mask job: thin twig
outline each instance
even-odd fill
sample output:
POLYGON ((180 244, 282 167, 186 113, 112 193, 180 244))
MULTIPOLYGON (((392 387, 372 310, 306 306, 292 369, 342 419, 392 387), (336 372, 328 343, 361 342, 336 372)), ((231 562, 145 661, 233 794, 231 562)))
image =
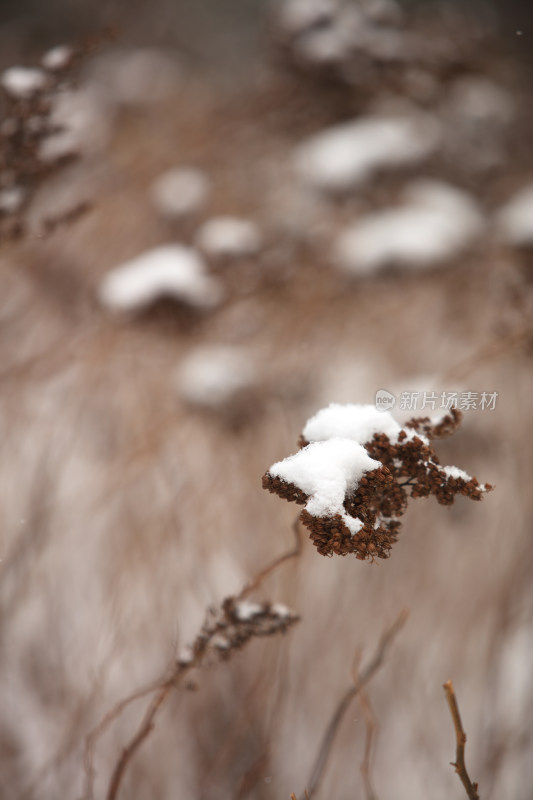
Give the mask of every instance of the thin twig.
POLYGON ((368 665, 359 675, 357 682, 349 688, 341 699, 324 734, 311 775, 307 791, 310 798, 316 793, 324 772, 332 747, 334 740, 341 722, 352 701, 361 691, 381 666, 388 650, 397 634, 406 622, 409 612, 404 608, 400 613, 393 625, 382 634, 375 655, 368 665))
POLYGON ((85 785, 84 800, 93 800, 94 773, 94 748, 97 740, 107 728, 124 710, 130 703, 156 691, 137 731, 123 750, 113 771, 107 794, 107 800, 116 800, 125 770, 138 749, 154 728, 156 716, 171 692, 181 684, 184 677, 190 670, 202 666, 209 653, 221 659, 227 658, 232 650, 239 649, 251 638, 282 632, 298 620, 298 616, 282 614, 280 617, 270 604, 264 604, 262 611, 251 618, 241 618, 238 613, 238 603, 261 585, 263 580, 288 559, 297 556, 301 550, 300 534, 297 522, 294 527, 296 539, 296 548, 279 557, 259 573, 247 587, 236 597, 227 598, 217 611, 212 610, 192 648, 190 657, 177 662, 165 678, 133 693, 114 706, 86 738, 84 762, 85 770, 85 785), (217 636, 227 643, 220 649, 214 644, 217 636))
POLYGON ((297 518, 292 527, 295 538, 295 547, 291 550, 274 559, 271 563, 264 568, 247 584, 236 598, 238 602, 243 600, 259 587, 267 577, 286 561, 299 556, 302 548, 302 543, 299 522, 299 518, 297 518))
POLYGON ((445 383, 451 380, 461 380, 465 377, 470 375, 473 369, 499 355, 513 348, 527 343, 531 337, 531 327, 526 325, 505 337, 494 339, 474 352, 474 353, 449 368, 445 373, 440 376, 440 381, 445 383))
POLYGON ((443 686, 451 713, 454 725, 456 737, 456 762, 452 763, 464 786, 469 800, 480 800, 477 790, 478 784, 470 780, 467 772, 464 758, 465 746, 467 738, 463 728, 461 719, 452 681, 448 680, 443 686))
POLYGON ((111 778, 107 795, 107 800, 116 800, 118 793, 122 777, 129 762, 138 748, 151 732, 154 726, 155 717, 172 689, 175 687, 175 680, 170 680, 161 686, 160 690, 153 699, 137 732, 123 751, 116 765, 111 778))
POLYGON ((83 800, 93 800, 94 792, 94 779, 95 775, 94 764, 94 749, 96 742, 105 731, 110 724, 133 702, 146 696, 151 693, 156 691, 161 685, 161 680, 140 689, 130 695, 115 705, 103 718, 98 725, 89 732, 85 739, 84 761, 85 777, 85 787, 83 795, 83 800))
POLYGON ((362 689, 359 693, 358 699, 364 715, 366 724, 366 734, 364 754, 360 769, 365 789, 366 800, 378 800, 378 798, 372 782, 372 765, 374 750, 375 739, 378 725, 373 710, 371 703, 366 690, 362 689))

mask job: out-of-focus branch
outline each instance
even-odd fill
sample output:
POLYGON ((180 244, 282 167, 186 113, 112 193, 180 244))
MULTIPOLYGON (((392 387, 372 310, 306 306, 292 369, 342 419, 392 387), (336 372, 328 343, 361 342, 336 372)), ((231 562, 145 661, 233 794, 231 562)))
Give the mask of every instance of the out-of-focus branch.
POLYGON ((115 705, 103 718, 100 722, 85 738, 84 762, 85 776, 85 787, 83 795, 83 800, 93 800, 94 794, 94 779, 95 775, 94 766, 94 749, 97 741, 113 721, 132 703, 154 692, 162 685, 162 681, 158 681, 140 689, 130 695, 115 705))
POLYGON ((244 601, 249 594, 260 586, 263 581, 285 561, 298 555, 302 549, 297 522, 294 527, 296 539, 296 548, 277 558, 254 578, 237 597, 227 597, 218 610, 209 610, 206 621, 190 649, 171 669, 164 678, 131 694, 113 707, 86 737, 84 761, 85 775, 85 789, 82 800, 94 800, 94 749, 97 741, 113 721, 120 716, 127 706, 151 693, 155 693, 136 732, 124 748, 113 770, 107 794, 107 800, 116 800, 125 771, 135 753, 154 728, 156 716, 174 689, 181 685, 184 677, 193 669, 201 667, 205 664, 230 658, 234 651, 243 647, 250 639, 283 633, 300 618, 281 605, 268 603, 256 604, 244 601))
POLYGON ((464 758, 465 746, 467 738, 463 728, 458 706, 452 681, 448 680, 443 686, 451 713, 454 725, 456 737, 456 762, 452 763, 464 786, 469 800, 480 800, 479 795, 477 791, 478 785, 470 779, 467 772, 464 758))
POLYGON ((114 769, 107 793, 107 800, 116 800, 123 775, 130 760, 144 740, 148 737, 154 726, 156 716, 170 692, 174 688, 175 684, 172 679, 163 684, 158 692, 153 699, 137 732, 124 749, 114 769))
POLYGON ((528 322, 519 329, 504 337, 494 339, 482 347, 466 358, 452 366, 439 377, 440 381, 444 383, 455 380, 461 380, 470 375, 474 369, 487 362, 501 355, 506 353, 516 347, 517 348, 528 343, 531 338, 531 326, 528 322))
POLYGON ((295 538, 295 547, 291 550, 273 560, 269 565, 261 570, 243 589, 235 600, 241 601, 247 597, 260 586, 265 579, 285 562, 300 555, 302 547, 301 535, 298 517, 293 524, 293 531, 295 538))
POLYGON ((408 610, 403 609, 393 624, 382 635, 374 656, 367 666, 360 672, 354 685, 349 688, 341 699, 334 713, 323 737, 311 775, 307 792, 310 799, 316 793, 323 775, 339 727, 346 712, 354 699, 364 688, 381 666, 394 639, 405 623, 408 616, 408 610))
POLYGON ((365 789, 366 800, 378 800, 378 798, 373 785, 371 773, 375 739, 377 728, 377 723, 370 700, 366 691, 363 688, 359 693, 358 700, 365 717, 366 727, 366 735, 364 755, 361 765, 361 772, 365 789))

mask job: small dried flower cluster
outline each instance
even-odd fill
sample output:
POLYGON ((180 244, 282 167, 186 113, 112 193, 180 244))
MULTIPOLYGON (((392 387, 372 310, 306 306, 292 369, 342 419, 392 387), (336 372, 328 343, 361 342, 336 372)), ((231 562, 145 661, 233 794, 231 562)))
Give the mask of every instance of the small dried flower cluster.
POLYGON ((219 609, 210 609, 203 627, 192 645, 184 649, 178 660, 178 667, 182 670, 195 666, 200 666, 211 661, 228 659, 234 651, 243 647, 250 639, 284 633, 300 619, 285 606, 279 603, 254 603, 244 600, 239 600, 234 597, 227 597, 219 609))
POLYGON ((469 65, 491 33, 487 24, 465 25, 465 14, 444 13, 436 6, 431 17, 421 9, 391 0, 367 0, 357 3, 341 0, 287 0, 281 7, 276 26, 277 38, 289 64, 300 70, 321 74, 359 88, 369 86, 378 73, 381 80, 396 80, 396 85, 408 85, 409 73, 418 67, 428 78, 440 73, 445 75, 461 66, 469 65))
MULTIPOLYGON (((103 31, 100 35, 88 38, 74 47, 66 44, 57 46, 45 53, 38 67, 12 66, 0 74, 0 101, 3 120, 0 125, 0 238, 15 238, 25 233, 24 216, 36 190, 45 178, 65 164, 80 157, 77 146, 65 133, 65 123, 59 120, 58 107, 76 84, 76 76, 82 61, 114 36, 111 31, 103 31)), ((88 203, 82 203, 66 214, 46 221, 45 228, 51 230, 61 224, 71 222, 88 209, 88 203)))
POLYGON ((387 413, 378 412, 374 406, 348 405, 331 405, 309 420, 300 439, 300 452, 272 466, 263 478, 263 487, 283 498, 305 506, 299 519, 311 531, 311 538, 320 553, 325 555, 354 553, 358 559, 388 558, 393 545, 397 540, 403 514, 409 498, 435 496, 440 504, 451 505, 458 494, 477 500, 493 488, 488 484, 483 485, 457 467, 441 466, 430 440, 451 435, 461 422, 461 413, 453 408, 445 417, 433 422, 428 418, 412 419, 403 428, 387 413))
POLYGON ((0 217, 9 220, 9 225, 4 221, 2 234, 16 235, 22 232, 21 214, 27 206, 35 188, 54 166, 42 157, 43 143, 56 132, 57 128, 53 121, 53 110, 55 98, 65 89, 66 76, 70 71, 76 58, 74 50, 66 45, 50 50, 43 58, 41 67, 32 68, 17 66, 7 69, 0 78, 4 99, 4 118, 0 130, 0 217))

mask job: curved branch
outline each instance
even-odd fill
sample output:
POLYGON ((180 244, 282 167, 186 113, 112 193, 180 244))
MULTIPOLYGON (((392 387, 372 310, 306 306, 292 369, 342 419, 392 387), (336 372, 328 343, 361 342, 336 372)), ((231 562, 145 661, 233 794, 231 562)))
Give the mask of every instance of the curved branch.
POLYGON ((341 699, 333 715, 324 735, 317 755, 307 791, 310 798, 316 793, 324 771, 340 724, 352 701, 362 690, 381 666, 388 650, 397 634, 406 622, 409 612, 405 609, 400 612, 398 617, 391 627, 382 634, 375 655, 366 668, 362 670, 353 686, 349 688, 341 699))
POLYGON ((297 518, 292 527, 295 538, 295 547, 291 550, 283 554, 275 559, 258 573, 242 590, 239 595, 235 598, 237 602, 241 601, 258 588, 264 580, 282 564, 287 561, 300 555, 302 547, 301 534, 299 524, 299 518, 297 518))
POLYGON ((480 800, 477 790, 478 787, 477 783, 471 781, 467 772, 464 758, 465 746, 467 738, 463 728, 461 719, 452 681, 449 680, 443 685, 453 721, 456 735, 456 762, 452 763, 464 786, 469 800, 480 800))
POLYGON ((107 795, 107 800, 116 800, 123 775, 128 764, 138 748, 150 733, 154 725, 155 718, 162 705, 170 691, 175 687, 175 679, 171 679, 161 686, 160 690, 153 699, 147 711, 137 732, 123 751, 116 765, 111 778, 107 795))

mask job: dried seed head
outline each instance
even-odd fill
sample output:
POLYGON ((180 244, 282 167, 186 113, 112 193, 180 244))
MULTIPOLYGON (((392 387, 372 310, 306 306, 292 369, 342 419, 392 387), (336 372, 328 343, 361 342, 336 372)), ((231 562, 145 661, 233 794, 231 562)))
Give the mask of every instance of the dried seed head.
POLYGON ((368 406, 331 406, 313 418, 314 429, 318 421, 326 422, 329 435, 319 428, 320 440, 310 444, 303 435, 298 442, 303 449, 300 459, 302 463, 307 459, 307 454, 320 457, 310 461, 314 474, 292 468, 299 456, 293 456, 273 466, 263 477, 263 487, 285 499, 306 506, 299 518, 309 530, 311 539, 321 555, 345 555, 352 552, 358 559, 388 558, 393 545, 397 540, 401 524, 399 519, 406 510, 408 499, 433 495, 441 505, 452 505, 457 493, 478 501, 493 487, 488 484, 484 485, 458 468, 441 466, 431 443, 432 439, 449 435, 457 429, 462 415, 455 409, 437 421, 424 418, 410 420, 403 429, 386 413, 380 417, 387 432, 374 432, 368 441, 354 441, 354 431, 371 431, 375 426, 375 417, 368 406), (361 446, 370 458, 368 462, 360 459, 361 470, 353 470, 353 462, 346 463, 342 440, 361 446), (338 463, 321 463, 321 454, 338 458, 338 463), (316 449, 329 441, 338 443, 326 450, 316 449), (342 502, 338 501, 339 486, 344 494, 342 502), (321 505, 316 502, 317 494, 322 500, 321 505), (345 440, 341 435, 344 430, 348 436, 345 440), (290 463, 291 468, 283 468, 290 463))

